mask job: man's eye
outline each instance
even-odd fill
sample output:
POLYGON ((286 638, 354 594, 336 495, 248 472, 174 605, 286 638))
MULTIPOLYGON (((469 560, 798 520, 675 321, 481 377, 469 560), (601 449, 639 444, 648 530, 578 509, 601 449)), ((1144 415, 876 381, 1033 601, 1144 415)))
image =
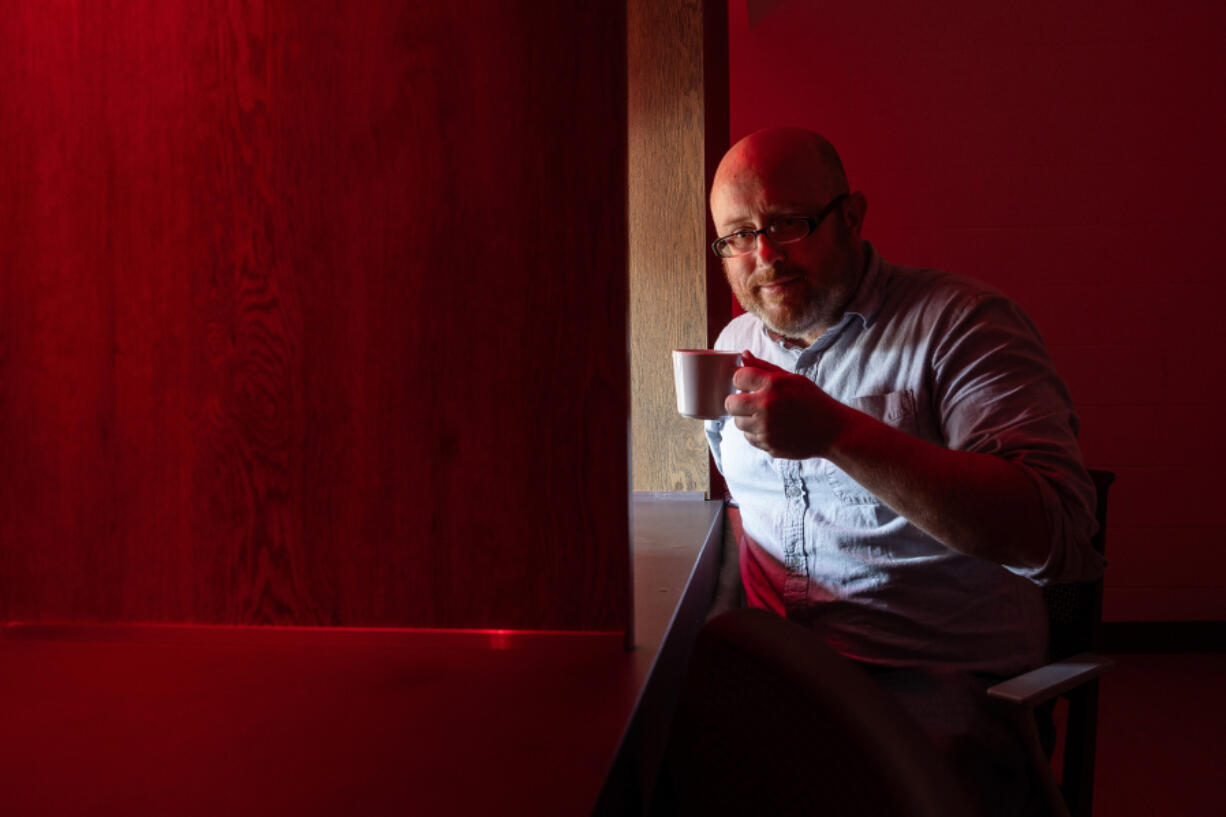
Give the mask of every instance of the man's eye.
POLYGON ((772 235, 788 235, 807 229, 807 221, 803 218, 797 217, 781 218, 770 225, 770 231, 772 235))
POLYGON ((729 238, 734 241, 743 241, 750 240, 754 237, 754 233, 751 231, 740 231, 733 233, 729 238))

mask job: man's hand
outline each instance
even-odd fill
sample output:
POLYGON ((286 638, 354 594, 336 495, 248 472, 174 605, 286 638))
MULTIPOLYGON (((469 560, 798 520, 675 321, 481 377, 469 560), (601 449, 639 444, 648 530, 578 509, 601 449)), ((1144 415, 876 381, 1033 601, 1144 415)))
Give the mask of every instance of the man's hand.
POLYGON ((744 351, 743 366, 734 373, 733 385, 745 393, 728 395, 724 407, 750 443, 779 459, 827 458, 890 508, 951 549, 1000 564, 1024 566, 1042 566, 1050 550, 1050 537, 1038 489, 1018 465, 993 455, 947 449, 909 435, 834 400, 811 381, 759 359, 744 351))
POLYGON ((725 401, 725 409, 750 443, 776 458, 801 459, 824 456, 848 420, 848 413, 853 410, 837 402, 806 377, 786 371, 745 351, 742 355, 743 365, 734 375, 732 384, 743 393, 729 395, 725 401))

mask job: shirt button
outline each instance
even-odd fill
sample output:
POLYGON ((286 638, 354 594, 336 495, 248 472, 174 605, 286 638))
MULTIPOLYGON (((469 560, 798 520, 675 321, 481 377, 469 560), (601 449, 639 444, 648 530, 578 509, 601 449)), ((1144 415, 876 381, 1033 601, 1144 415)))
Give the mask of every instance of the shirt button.
POLYGON ((801 496, 801 489, 796 486, 788 486, 785 491, 785 495, 790 498, 795 498, 801 496))

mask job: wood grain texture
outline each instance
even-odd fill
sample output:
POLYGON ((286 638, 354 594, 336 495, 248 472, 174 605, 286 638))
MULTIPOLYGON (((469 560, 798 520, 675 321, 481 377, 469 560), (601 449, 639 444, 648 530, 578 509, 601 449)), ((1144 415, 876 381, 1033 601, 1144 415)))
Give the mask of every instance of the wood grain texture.
POLYGON ((0 614, 4 619, 624 629, 629 621, 625 196, 625 19, 621 4, 548 2, 219 2, 182 7, 154 2, 20 4, 0 39, 0 208, 0 614))
MULTIPOLYGON (((673 348, 706 348, 712 340, 708 330, 708 238, 706 193, 709 174, 707 155, 713 147, 721 153, 728 135, 715 129, 714 146, 708 131, 706 84, 712 65, 706 62, 704 13, 726 15, 726 6, 694 0, 630 0, 628 7, 631 304, 633 484, 637 491, 708 491, 711 486, 708 451, 700 422, 683 418, 676 411, 671 359, 673 348)), ((717 264, 713 271, 721 279, 717 264)))

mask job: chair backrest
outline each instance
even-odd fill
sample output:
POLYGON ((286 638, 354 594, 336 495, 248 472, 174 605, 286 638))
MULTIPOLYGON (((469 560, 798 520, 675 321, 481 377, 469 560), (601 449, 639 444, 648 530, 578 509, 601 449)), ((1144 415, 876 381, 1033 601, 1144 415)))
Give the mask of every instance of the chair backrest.
POLYGON ((670 736, 665 768, 658 786, 655 814, 708 816, 761 814, 784 815, 835 814, 950 817, 971 813, 952 774, 936 756, 931 741, 900 705, 858 668, 831 650, 810 630, 761 609, 745 608, 723 614, 706 623, 698 637, 670 736))
MULTIPOLYGON (((1096 752, 1098 683, 1093 681, 1072 690, 1064 696, 1068 702, 1065 729, 1064 754, 1060 786, 1068 811, 1075 817, 1089 817, 1092 810, 1094 769, 1096 752)), ((1044 588, 1050 627, 1049 657, 1054 661, 1098 649, 1102 606, 1102 583, 1100 579, 1094 582, 1053 585, 1044 588)), ((1091 542, 1097 551, 1105 556, 1108 498, 1108 491, 1116 476, 1109 471, 1090 469, 1097 493, 1096 508, 1098 530, 1091 542)))
MULTIPOLYGON (((1091 582, 1049 585, 1042 590, 1048 613, 1050 633, 1049 655, 1052 660, 1058 660, 1083 652, 1097 649, 1102 609, 1102 579, 1091 582)), ((1105 555, 1108 491, 1116 476, 1110 471, 1089 469, 1096 489, 1096 516, 1099 529, 1090 542, 1098 552, 1105 555)))

